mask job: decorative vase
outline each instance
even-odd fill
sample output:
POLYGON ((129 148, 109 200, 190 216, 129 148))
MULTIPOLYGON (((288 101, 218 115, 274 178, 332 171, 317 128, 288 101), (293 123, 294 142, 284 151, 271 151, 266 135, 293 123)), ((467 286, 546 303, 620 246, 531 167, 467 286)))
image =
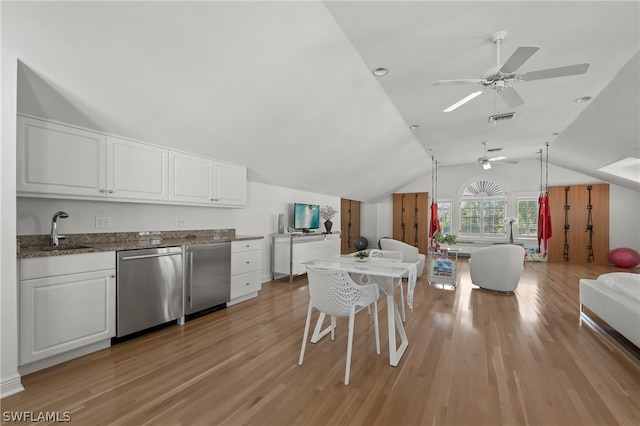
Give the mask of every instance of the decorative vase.
POLYGON ((331 233, 332 225, 333 225, 331 221, 332 220, 326 220, 324 223, 325 228, 328 233, 331 233))
POLYGON ((280 213, 278 216, 278 233, 283 234, 284 232, 284 213, 280 213))
POLYGON ((514 240, 513 239, 513 228, 512 230, 513 225, 511 222, 510 227, 510 234, 509 243, 512 244, 513 244, 514 240))

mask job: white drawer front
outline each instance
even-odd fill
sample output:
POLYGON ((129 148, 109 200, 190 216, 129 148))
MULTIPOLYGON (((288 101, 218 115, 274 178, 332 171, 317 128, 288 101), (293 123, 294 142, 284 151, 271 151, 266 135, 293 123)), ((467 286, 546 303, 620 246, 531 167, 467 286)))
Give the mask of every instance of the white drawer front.
POLYGON ((261 271, 261 255, 262 251, 257 250, 252 251, 233 253, 231 259, 231 274, 234 275, 243 274, 248 272, 257 271, 261 271))
POLYGON ((115 252, 112 251, 108 252, 101 252, 42 257, 20 259, 20 278, 21 280, 38 278, 102 270, 112 269, 116 267, 116 259, 115 252))
POLYGON ((258 250, 262 249, 262 240, 258 239, 259 240, 252 240, 232 241, 232 252, 240 252, 258 250))
POLYGON ((235 275, 231 277, 231 287, 230 296, 231 300, 238 297, 243 296, 249 293, 256 292, 261 290, 261 271, 257 270, 259 271, 255 271, 239 275, 235 275))

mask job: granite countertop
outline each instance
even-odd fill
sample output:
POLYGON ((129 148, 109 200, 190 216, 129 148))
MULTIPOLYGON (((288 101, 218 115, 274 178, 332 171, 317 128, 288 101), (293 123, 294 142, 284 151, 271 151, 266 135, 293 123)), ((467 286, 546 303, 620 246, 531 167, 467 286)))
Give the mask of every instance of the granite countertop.
POLYGON ((17 258, 29 258, 98 252, 129 250, 163 247, 171 247, 187 245, 216 243, 260 239, 265 238, 261 236, 236 235, 234 229, 217 229, 210 230, 170 231, 142 232, 106 233, 80 234, 66 234, 67 238, 60 241, 60 245, 56 247, 51 246, 51 239, 49 235, 30 235, 17 237, 17 258))

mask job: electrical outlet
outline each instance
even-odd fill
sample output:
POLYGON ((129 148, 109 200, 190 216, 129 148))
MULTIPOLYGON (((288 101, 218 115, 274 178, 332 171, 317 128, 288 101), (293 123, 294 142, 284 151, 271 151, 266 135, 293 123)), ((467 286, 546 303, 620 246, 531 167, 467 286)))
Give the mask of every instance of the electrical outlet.
POLYGON ((177 218, 176 221, 176 226, 179 227, 184 227, 185 225, 185 219, 183 218, 177 218))
POLYGON ((102 216, 96 216, 95 219, 95 227, 98 228, 110 228, 111 226, 111 219, 110 217, 102 216))

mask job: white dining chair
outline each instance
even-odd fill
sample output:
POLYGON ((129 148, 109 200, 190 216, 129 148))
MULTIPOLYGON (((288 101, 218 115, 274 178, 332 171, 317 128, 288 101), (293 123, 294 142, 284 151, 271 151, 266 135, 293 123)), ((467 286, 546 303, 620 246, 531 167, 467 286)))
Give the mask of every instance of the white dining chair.
POLYGON ((377 309, 377 302, 379 291, 377 284, 360 285, 353 281, 346 271, 333 269, 320 269, 307 266, 307 273, 309 284, 309 293, 310 297, 299 361, 300 366, 303 362, 313 309, 317 309, 320 313, 314 334, 319 338, 331 332, 331 340, 335 339, 336 317, 349 317, 345 377, 344 381, 345 385, 349 385, 350 368, 353 340, 355 314, 364 308, 373 305, 376 352, 380 355, 380 346, 377 309), (331 323, 326 329, 321 330, 325 315, 331 316, 331 323))
MULTIPOLYGON (((388 260, 396 262, 402 262, 403 258, 403 254, 402 251, 374 249, 371 249, 369 252, 369 257, 388 260)), ((364 276, 359 276, 355 281, 361 284, 370 283, 375 283, 377 279, 378 282, 386 284, 386 288, 394 288, 394 278, 380 277, 378 276, 374 278, 367 275, 365 279, 364 276)), ((406 316, 404 298, 403 283, 401 278, 399 283, 401 300, 402 312, 402 321, 406 323, 406 316)))

